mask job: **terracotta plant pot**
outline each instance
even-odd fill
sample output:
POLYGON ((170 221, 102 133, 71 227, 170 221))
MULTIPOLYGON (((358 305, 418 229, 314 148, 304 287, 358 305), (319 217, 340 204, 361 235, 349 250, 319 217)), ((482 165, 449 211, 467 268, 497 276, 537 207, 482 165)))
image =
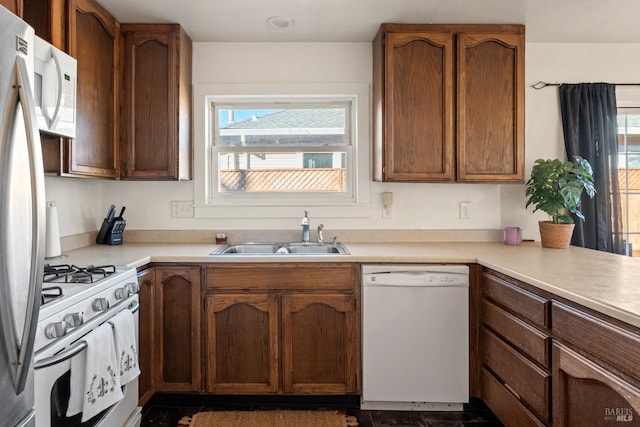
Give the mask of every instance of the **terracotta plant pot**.
POLYGON ((570 243, 575 224, 555 224, 550 221, 539 221, 539 227, 542 246, 547 248, 564 249, 568 247, 570 243))

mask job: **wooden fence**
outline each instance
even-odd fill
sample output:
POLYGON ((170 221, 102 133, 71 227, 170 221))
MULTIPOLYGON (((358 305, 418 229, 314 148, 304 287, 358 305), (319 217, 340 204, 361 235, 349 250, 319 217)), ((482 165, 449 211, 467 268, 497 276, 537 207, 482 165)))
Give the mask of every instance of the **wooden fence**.
POLYGON ((305 169, 267 169, 245 170, 225 170, 219 172, 221 191, 235 192, 346 192, 346 169, 326 168, 307 168, 305 169))

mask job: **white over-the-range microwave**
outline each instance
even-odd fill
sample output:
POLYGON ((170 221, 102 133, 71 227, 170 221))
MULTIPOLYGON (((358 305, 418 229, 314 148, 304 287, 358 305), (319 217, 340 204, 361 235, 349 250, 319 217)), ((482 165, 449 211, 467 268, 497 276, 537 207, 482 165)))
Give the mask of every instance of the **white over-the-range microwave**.
POLYGON ((38 125, 40 131, 69 138, 76 138, 76 99, 77 77, 77 60, 42 39, 35 36, 34 95, 38 125))

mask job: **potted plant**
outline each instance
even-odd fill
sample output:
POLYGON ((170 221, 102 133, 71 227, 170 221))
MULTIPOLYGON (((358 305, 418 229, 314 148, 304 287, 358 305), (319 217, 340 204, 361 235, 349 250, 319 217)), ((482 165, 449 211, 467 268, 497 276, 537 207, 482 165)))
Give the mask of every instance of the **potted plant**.
POLYGON ((550 216, 550 221, 539 221, 542 246, 550 248, 565 248, 569 245, 575 224, 571 213, 584 220, 581 210, 581 197, 584 190, 591 199, 596 193, 592 168, 588 161, 578 156, 574 156, 574 161, 562 161, 558 159, 536 160, 532 169, 531 176, 526 185, 526 194, 527 198, 526 207, 533 206, 535 211, 540 210, 545 212, 550 216))

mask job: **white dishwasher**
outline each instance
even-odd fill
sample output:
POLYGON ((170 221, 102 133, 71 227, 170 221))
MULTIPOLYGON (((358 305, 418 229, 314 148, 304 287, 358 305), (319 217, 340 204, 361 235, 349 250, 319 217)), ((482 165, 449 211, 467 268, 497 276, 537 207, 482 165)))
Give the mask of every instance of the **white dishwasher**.
POLYGON ((469 335, 468 314, 469 288, 468 265, 397 265, 362 265, 362 276, 363 388, 361 402, 361 409, 404 410, 462 410, 469 397, 469 335))

